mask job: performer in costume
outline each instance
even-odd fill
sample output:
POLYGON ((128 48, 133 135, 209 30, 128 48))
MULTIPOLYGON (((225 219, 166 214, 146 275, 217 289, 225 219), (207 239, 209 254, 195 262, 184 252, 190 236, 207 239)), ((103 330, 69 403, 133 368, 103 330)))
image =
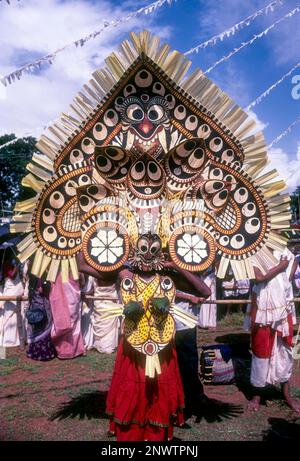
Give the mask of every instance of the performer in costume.
MULTIPOLYGON (((277 175, 276 171, 260 174, 268 161, 263 133, 255 131, 255 122, 199 70, 186 74, 192 62, 145 30, 138 34, 130 33, 130 39, 122 42, 119 51, 106 58, 106 67, 95 71, 91 80, 76 97, 71 106, 72 113, 63 113, 60 121, 49 127, 48 134, 42 136, 37 145, 43 155, 35 155, 27 168, 30 172, 21 183, 37 192, 37 196, 17 204, 11 231, 29 233, 18 246, 20 260, 24 261, 34 254, 32 273, 39 277, 48 269, 47 279, 55 284, 78 279, 77 255, 82 252, 84 262, 107 282, 110 273, 112 285, 125 264, 132 268, 132 296, 129 307, 122 284, 121 289, 122 298, 119 303, 111 302, 106 308, 107 319, 125 315, 123 350, 128 347, 132 354, 140 353, 140 359, 145 365, 146 376, 156 379, 169 373, 164 368, 164 354, 173 355, 173 377, 176 361, 172 340, 175 329, 168 331, 174 318, 182 320, 192 329, 197 323, 197 317, 183 310, 167 296, 168 301, 152 301, 161 295, 154 289, 140 300, 135 300, 146 273, 142 253, 149 248, 146 244, 137 252, 137 244, 143 236, 159 236, 154 246, 167 252, 179 275, 176 280, 170 277, 172 289, 178 288, 183 270, 187 280, 208 269, 218 256, 220 263, 216 276, 222 279, 230 268, 236 280, 254 279, 253 265, 265 272, 274 261, 273 249, 283 251, 287 241, 276 233, 278 229, 287 227, 290 219, 289 196, 279 194, 286 188, 283 181, 270 182, 277 175), (168 309, 164 323, 159 322, 164 341, 152 331, 151 319, 159 317, 155 310, 168 309), (133 329, 129 329, 131 311, 143 313, 133 329), (135 343, 145 331, 139 328, 139 322, 144 325, 151 345, 146 342, 135 343)), ((166 263, 158 258, 153 276, 160 285, 166 263)), ((179 392, 177 387, 174 404, 177 409, 179 392)), ((118 365, 123 352, 118 350, 118 365)))
POLYGON ((263 389, 268 384, 280 383, 284 398, 290 407, 299 414, 300 404, 290 396, 289 381, 292 373, 293 361, 292 349, 293 345, 293 327, 296 323, 295 306, 292 301, 293 297, 292 282, 297 265, 292 253, 287 249, 282 253, 275 250, 274 255, 280 262, 264 274, 255 266, 255 284, 252 291, 251 330, 252 359, 251 368, 251 383, 254 388, 254 395, 249 405, 250 410, 258 411, 263 389))
MULTIPOLYGON (((165 261, 161 251, 161 240, 156 234, 146 234, 139 238, 131 260, 134 269, 124 269, 119 272, 118 277, 125 318, 122 337, 118 352, 111 385, 107 401, 107 411, 111 418, 110 432, 117 435, 117 440, 171 440, 173 424, 181 425, 184 421, 182 412, 184 404, 184 398, 173 338, 174 334, 174 321, 169 312, 176 295, 175 283, 178 289, 186 289, 189 285, 200 297, 209 296, 210 292, 199 277, 175 266, 171 261, 165 261), (164 269, 176 269, 177 274, 164 275, 164 269)), ((82 259, 79 263, 79 268, 87 273, 97 276, 82 259)))

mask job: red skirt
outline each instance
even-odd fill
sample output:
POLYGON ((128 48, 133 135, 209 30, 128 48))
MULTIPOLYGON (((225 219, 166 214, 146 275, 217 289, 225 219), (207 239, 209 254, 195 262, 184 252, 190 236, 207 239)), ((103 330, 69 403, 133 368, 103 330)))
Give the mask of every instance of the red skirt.
POLYGON ((174 424, 180 425, 184 423, 183 413, 184 397, 178 364, 176 351, 173 341, 159 353, 159 357, 161 368, 161 374, 151 378, 145 376, 145 366, 146 356, 136 350, 122 337, 118 350, 111 385, 107 396, 106 409, 107 413, 110 417, 110 431, 116 434, 118 441, 155 441, 171 440, 174 424))

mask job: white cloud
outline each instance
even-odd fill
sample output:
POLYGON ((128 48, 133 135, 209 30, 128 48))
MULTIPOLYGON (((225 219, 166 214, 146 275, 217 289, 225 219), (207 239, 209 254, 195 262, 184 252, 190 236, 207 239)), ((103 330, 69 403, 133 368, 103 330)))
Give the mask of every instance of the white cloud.
POLYGON ((286 153, 284 149, 274 147, 269 150, 268 154, 270 162, 266 170, 267 172, 271 169, 276 168, 279 174, 280 178, 285 180, 287 184, 288 190, 291 193, 300 183, 300 142, 299 140, 296 155, 292 157, 286 153))
MULTIPOLYGON (((138 31, 146 27, 163 38, 168 38, 170 34, 170 27, 159 27, 154 24, 157 13, 142 16, 123 23, 117 27, 108 28, 97 38, 88 42, 82 47, 73 47, 57 55, 53 65, 44 65, 39 73, 24 75, 19 81, 0 91, 0 134, 15 132, 19 136, 31 133, 37 137, 42 130, 34 130, 59 116, 62 111, 66 111, 74 96, 91 77, 92 72, 103 64, 104 59, 114 50, 126 34, 131 30, 138 31)), ((1 45, 0 66, 0 74, 4 75, 31 61, 101 28, 104 21, 114 20, 140 8, 140 2, 126 2, 122 7, 108 1, 89 2, 82 0, 42 0, 27 0, 11 7, 1 6, 1 17, 0 40, 1 45)))
POLYGON ((259 131, 262 131, 268 127, 269 123, 267 121, 267 123, 260 120, 258 116, 254 111, 250 110, 251 111, 247 111, 248 115, 253 119, 255 120, 256 124, 256 126, 254 130, 253 129, 253 134, 259 131))

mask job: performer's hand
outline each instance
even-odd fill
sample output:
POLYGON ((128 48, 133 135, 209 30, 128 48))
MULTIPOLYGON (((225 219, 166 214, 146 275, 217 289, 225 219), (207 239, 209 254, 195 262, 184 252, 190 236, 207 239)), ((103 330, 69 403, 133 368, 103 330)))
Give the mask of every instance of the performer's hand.
POLYGON ((285 271, 287 268, 289 264, 289 263, 288 259, 284 256, 281 256, 280 260, 279 265, 282 271, 285 271))
POLYGON ((123 312, 124 316, 135 322, 137 322, 143 314, 144 310, 141 303, 136 301, 129 301, 125 306, 124 304, 124 308, 123 312))
POLYGON ((196 297, 195 295, 195 300, 194 302, 195 304, 202 303, 206 301, 206 298, 202 297, 196 297))
POLYGON ((151 302, 151 305, 154 311, 161 314, 165 314, 169 312, 170 306, 170 302, 168 298, 166 297, 162 297, 164 298, 153 298, 151 302))
POLYGON ((164 268, 167 269, 176 269, 176 267, 175 263, 171 260, 164 260, 163 263, 164 268))

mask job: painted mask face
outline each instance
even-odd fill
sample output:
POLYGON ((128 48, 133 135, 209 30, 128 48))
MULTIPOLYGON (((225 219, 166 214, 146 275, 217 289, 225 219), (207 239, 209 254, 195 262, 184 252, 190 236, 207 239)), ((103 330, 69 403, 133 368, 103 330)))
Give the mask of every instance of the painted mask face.
POLYGON ((164 257, 162 253, 162 244, 158 234, 142 234, 138 240, 135 248, 133 248, 129 259, 131 265, 137 268, 142 271, 158 270, 163 268, 163 264, 164 257))
POLYGON ((127 152, 123 149, 118 147, 113 146, 97 147, 95 153, 95 165, 97 170, 105 180, 114 185, 118 189, 124 189, 124 185, 126 181, 126 177, 129 169, 131 165, 132 161, 127 152))
POLYGON ((165 128, 169 127, 169 123, 168 106, 167 102, 163 97, 159 95, 151 97, 146 92, 139 95, 140 96, 134 95, 125 98, 120 106, 120 112, 123 124, 123 129, 129 132, 133 142, 132 147, 140 153, 145 152, 151 153, 157 150, 162 136, 165 136, 164 132, 165 128))
POLYGON ((129 189, 134 198, 137 198, 145 200, 151 200, 162 196, 166 182, 164 173, 160 165, 152 158, 144 155, 133 164, 129 171, 128 182, 129 189))

